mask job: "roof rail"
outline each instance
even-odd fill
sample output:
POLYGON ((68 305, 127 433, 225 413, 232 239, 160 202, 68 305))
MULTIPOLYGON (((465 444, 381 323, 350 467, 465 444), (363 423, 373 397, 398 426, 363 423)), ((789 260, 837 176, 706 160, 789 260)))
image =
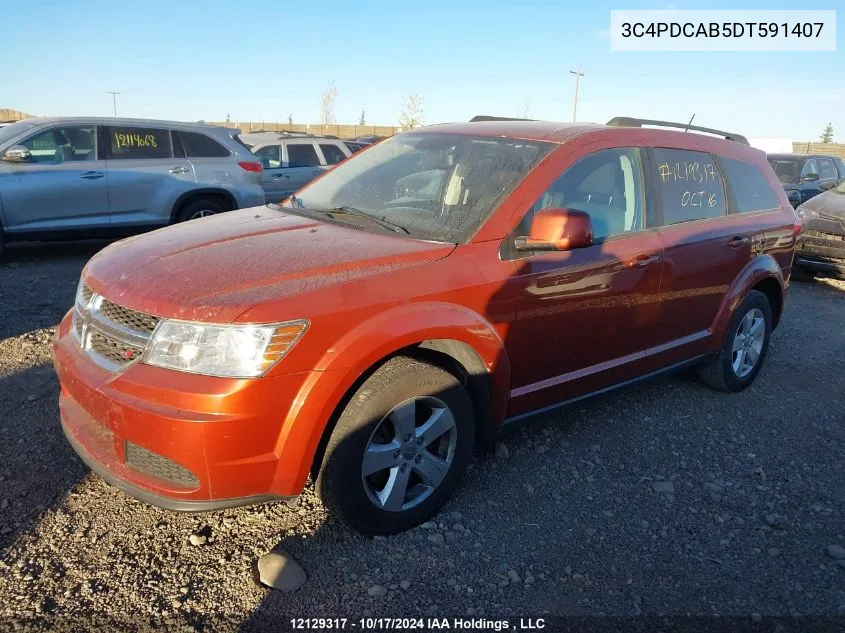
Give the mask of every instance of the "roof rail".
POLYGON ((608 126, 621 127, 641 127, 644 125, 682 129, 685 131, 691 130, 716 135, 732 141, 738 142, 746 145, 750 145, 746 137, 741 135, 725 131, 688 124, 671 122, 656 120, 642 119, 631 117, 615 117, 606 123, 608 126))
POLYGON ((501 117, 485 115, 478 115, 469 120, 472 122, 497 121, 534 121, 534 119, 517 118, 507 117, 501 117))

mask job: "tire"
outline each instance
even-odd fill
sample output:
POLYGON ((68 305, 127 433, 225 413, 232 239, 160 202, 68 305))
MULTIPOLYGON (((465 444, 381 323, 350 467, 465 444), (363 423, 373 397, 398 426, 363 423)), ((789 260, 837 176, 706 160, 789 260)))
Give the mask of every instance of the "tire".
POLYGON ((221 203, 219 199, 211 197, 202 196, 188 200, 182 205, 176 217, 176 222, 182 222, 224 212, 230 210, 221 203))
POLYGON ((744 390, 753 382, 763 365, 768 348, 772 325, 772 311, 767 297, 762 292, 751 290, 735 311, 729 322, 722 347, 718 355, 699 369, 699 375, 704 383, 716 389, 727 392, 738 392, 744 390), (761 318, 762 333, 753 326, 761 318), (748 363, 752 353, 756 353, 756 359, 750 367, 748 363), (735 352, 735 344, 740 347, 735 352))
POLYGON ((454 491, 466 468, 473 448, 475 427, 472 402, 466 390, 457 378, 440 367, 408 357, 399 356, 390 360, 369 377, 355 393, 341 414, 327 444, 323 461, 316 480, 317 490, 328 510, 339 517, 354 530, 368 536, 396 534, 424 522, 434 515, 454 491), (424 436, 425 427, 435 420, 438 424, 424 436), (372 472, 365 476, 365 467, 372 472))

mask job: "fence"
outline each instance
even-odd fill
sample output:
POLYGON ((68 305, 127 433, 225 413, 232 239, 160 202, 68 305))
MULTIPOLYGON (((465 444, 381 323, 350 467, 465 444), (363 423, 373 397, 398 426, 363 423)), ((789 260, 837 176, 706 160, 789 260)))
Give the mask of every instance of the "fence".
POLYGON ((229 121, 230 122, 206 122, 212 125, 234 127, 241 129, 243 133, 266 131, 275 132, 280 131, 305 132, 317 135, 331 135, 347 139, 363 136, 378 136, 382 137, 391 136, 401 131, 401 127, 393 126, 359 125, 325 124, 307 124, 263 121, 259 122, 229 121))
POLYGON ((16 110, 4 108, 0 108, 0 122, 9 122, 16 121, 28 118, 32 118, 32 115, 16 110))
POLYGON ((845 159, 845 144, 837 143, 827 143, 809 142, 805 141, 803 142, 793 142, 793 152, 804 154, 822 154, 833 155, 845 159))

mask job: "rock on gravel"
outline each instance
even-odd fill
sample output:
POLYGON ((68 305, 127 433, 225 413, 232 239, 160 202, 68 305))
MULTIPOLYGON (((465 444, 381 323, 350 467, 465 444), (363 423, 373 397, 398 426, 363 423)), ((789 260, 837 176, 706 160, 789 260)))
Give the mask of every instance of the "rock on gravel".
POLYGON ((370 597, 379 598, 386 596, 389 590, 383 586, 379 585, 374 585, 368 588, 367 593, 370 597))
POLYGON ((260 582, 269 587, 284 592, 294 591, 302 586, 306 581, 307 577, 304 569, 287 553, 279 550, 262 555, 258 561, 258 569, 260 582))
POLYGON ((827 551, 830 556, 838 560, 845 559, 845 548, 839 545, 835 544, 828 545, 827 551))
POLYGON ((495 456, 500 459, 508 459, 510 456, 510 452, 507 446, 504 443, 500 442, 496 444, 495 451, 495 456))

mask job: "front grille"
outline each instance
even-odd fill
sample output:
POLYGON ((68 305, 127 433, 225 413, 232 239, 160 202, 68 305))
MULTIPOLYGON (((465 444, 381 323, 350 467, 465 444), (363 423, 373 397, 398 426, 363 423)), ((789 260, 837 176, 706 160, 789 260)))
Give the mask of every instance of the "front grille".
POLYGON ((841 235, 837 234, 818 231, 812 230, 808 230, 803 234, 807 237, 813 237, 830 240, 839 241, 845 241, 845 235, 841 235))
POLYGON ((150 334, 155 328, 159 320, 158 318, 150 315, 121 306, 103 298, 99 307, 99 312, 107 319, 122 326, 131 328, 138 331, 150 334))
POLYGON ((122 365, 137 359, 141 356, 144 350, 142 347, 131 345, 105 335, 98 331, 92 331, 89 336, 88 344, 91 351, 115 364, 122 365))
POLYGON ((159 320, 157 317, 119 305, 93 292, 84 284, 80 290, 81 301, 77 300, 72 323, 74 334, 82 347, 93 361, 105 369, 115 372, 124 368, 141 357, 159 320))
POLYGON ((186 488, 196 488, 199 484, 197 477, 188 469, 169 459, 131 442, 125 441, 125 459, 126 465, 139 472, 186 488))

